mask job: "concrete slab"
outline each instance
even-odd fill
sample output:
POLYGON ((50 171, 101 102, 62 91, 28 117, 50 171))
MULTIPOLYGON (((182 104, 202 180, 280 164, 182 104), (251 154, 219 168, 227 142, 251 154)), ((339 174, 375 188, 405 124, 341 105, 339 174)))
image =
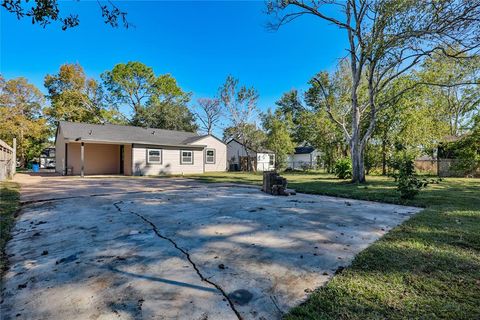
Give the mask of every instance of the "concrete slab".
POLYGON ((93 178, 81 179, 53 177, 40 180, 54 187, 55 193, 41 195, 33 182, 23 188, 22 200, 26 202, 7 248, 11 266, 5 278, 1 305, 2 319, 142 319, 278 319, 290 308, 303 301, 310 291, 326 283, 338 268, 349 264, 355 255, 392 228, 420 210, 416 208, 304 194, 290 197, 273 197, 260 192, 258 188, 206 184, 184 179, 93 178), (79 192, 70 187, 73 181, 79 192), (62 200, 46 201, 59 196, 62 200))

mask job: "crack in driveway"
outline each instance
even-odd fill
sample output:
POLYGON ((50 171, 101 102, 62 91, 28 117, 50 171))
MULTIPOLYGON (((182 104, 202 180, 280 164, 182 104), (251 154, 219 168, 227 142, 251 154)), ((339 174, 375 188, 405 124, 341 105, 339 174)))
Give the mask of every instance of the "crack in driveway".
MULTIPOLYGON (((203 275, 187 251, 180 247, 178 245, 173 239, 166 236, 162 235, 160 231, 156 225, 144 216, 136 212, 128 210, 128 212, 135 215, 151 226, 155 234, 160 238, 168 241, 178 250, 183 254, 192 266, 201 280, 215 287, 224 297, 239 320, 242 320, 242 317, 232 301, 222 287, 203 275)), ((124 212, 119 205, 124 201, 117 201, 119 202, 112 203, 119 212, 124 212)))

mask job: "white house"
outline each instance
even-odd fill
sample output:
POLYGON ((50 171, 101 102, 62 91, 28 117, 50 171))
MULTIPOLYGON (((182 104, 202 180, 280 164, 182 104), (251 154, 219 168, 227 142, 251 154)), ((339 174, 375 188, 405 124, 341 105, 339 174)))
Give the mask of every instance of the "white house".
POLYGON ((103 125, 60 121, 57 128, 55 145, 56 171, 61 174, 86 175, 114 174, 135 175, 186 174, 219 171, 226 171, 227 165, 227 148, 225 143, 212 135, 200 135, 190 132, 107 124, 103 125))
MULTIPOLYGON (((227 157, 229 166, 229 170, 234 171, 243 170, 242 166, 241 159, 247 156, 246 148, 238 140, 232 139, 227 142, 227 157)), ((275 169, 275 155, 272 151, 264 149, 258 150, 254 150, 248 149, 248 156, 253 157, 257 172, 258 171, 270 171, 275 169)))
POLYGON ((309 146, 304 146, 302 147, 296 147, 295 152, 287 157, 287 168, 292 169, 297 169, 314 168, 321 163, 320 158, 321 153, 314 148, 309 146))

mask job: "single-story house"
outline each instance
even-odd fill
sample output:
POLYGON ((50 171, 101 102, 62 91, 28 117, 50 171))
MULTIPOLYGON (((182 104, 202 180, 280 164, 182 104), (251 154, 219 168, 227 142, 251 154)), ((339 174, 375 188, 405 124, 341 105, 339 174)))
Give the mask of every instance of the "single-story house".
POLYGON ((275 169, 275 156, 274 152, 266 149, 254 150, 247 148, 241 143, 235 139, 230 139, 227 143, 227 157, 229 165, 229 170, 234 171, 242 170, 246 170, 246 156, 252 157, 255 164, 256 171, 270 171, 275 169), (246 150, 248 150, 248 156, 246 151, 246 150))
POLYGON ((321 163, 320 158, 320 152, 313 147, 309 146, 302 146, 300 147, 296 147, 294 153, 287 157, 287 168, 292 169, 299 169, 314 168, 321 163))
POLYGON ((114 174, 137 175, 181 174, 226 171, 227 161, 226 144, 212 135, 198 135, 197 133, 130 126, 106 124, 91 124, 60 121, 57 128, 55 144, 56 154, 56 172, 63 174, 84 175, 114 174))

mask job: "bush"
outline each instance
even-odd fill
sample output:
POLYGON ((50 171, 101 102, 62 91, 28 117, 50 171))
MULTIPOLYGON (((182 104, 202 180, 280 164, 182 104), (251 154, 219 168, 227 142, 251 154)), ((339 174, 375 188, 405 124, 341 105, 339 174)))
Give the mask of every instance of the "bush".
POLYGON ((345 158, 337 160, 334 166, 334 174, 340 179, 348 179, 352 177, 352 165, 351 160, 347 158, 345 158))
POLYGON ((420 179, 416 176, 414 166, 414 160, 408 157, 404 157, 403 159, 397 162, 398 167, 397 184, 397 189, 400 193, 400 197, 403 199, 412 199, 419 193, 421 189, 426 187, 428 185, 428 181, 425 179, 420 179))

